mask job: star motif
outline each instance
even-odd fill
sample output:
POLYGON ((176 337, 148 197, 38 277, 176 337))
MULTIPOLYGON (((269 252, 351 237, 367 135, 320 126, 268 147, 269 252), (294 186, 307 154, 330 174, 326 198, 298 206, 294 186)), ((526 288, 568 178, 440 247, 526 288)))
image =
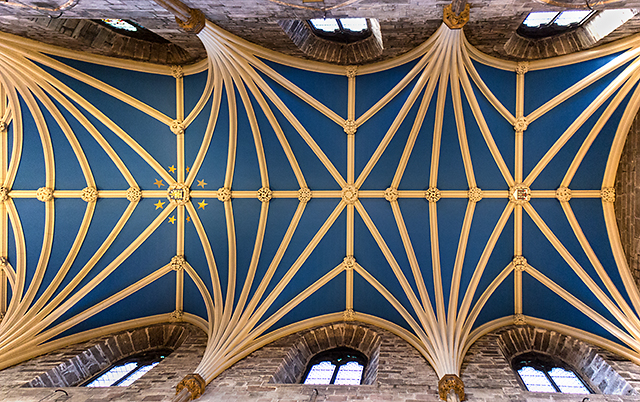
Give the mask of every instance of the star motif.
POLYGON ((201 186, 203 189, 205 186, 206 185, 208 184, 203 180, 197 180, 198 183, 197 186, 201 186))
POLYGON ((186 172, 189 173, 190 172, 190 168, 188 165, 186 168, 186 172))
POLYGON ((155 179, 157 180, 153 183, 158 186, 159 189, 161 187, 164 186, 166 185, 164 184, 162 179, 155 179))
POLYGON ((186 220, 187 222, 191 222, 191 218, 188 216, 187 215, 186 220))
POLYGON ((176 220, 177 219, 173 216, 172 216, 168 218, 168 220, 171 224, 175 224, 176 220))
POLYGON ((170 166, 169 165, 168 169, 170 173, 175 173, 176 171, 176 169, 174 165, 170 166))
POLYGON ((156 207, 156 211, 158 209, 163 209, 163 207, 165 203, 160 200, 159 199, 158 203, 154 204, 154 206, 156 207))
POLYGON ((207 205, 209 204, 204 201, 206 200, 202 200, 199 204, 198 202, 198 209, 202 209, 204 210, 206 205, 207 205))

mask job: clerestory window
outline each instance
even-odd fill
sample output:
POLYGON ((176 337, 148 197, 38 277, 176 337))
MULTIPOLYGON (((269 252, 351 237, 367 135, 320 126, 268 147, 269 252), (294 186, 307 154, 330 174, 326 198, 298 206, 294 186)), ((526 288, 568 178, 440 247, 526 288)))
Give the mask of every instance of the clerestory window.
POLYGON ((86 382, 83 386, 90 387, 105 387, 118 386, 122 387, 129 386, 157 365, 163 359, 172 352, 169 350, 158 350, 132 356, 118 362, 112 365, 86 382))
POLYGON ((535 38, 551 36, 562 33, 580 26, 592 17, 597 12, 590 10, 567 10, 560 12, 555 11, 533 12, 529 13, 526 18, 517 30, 518 34, 526 37, 535 38))
POLYGON ((341 347, 322 352, 316 355, 310 360, 303 378, 303 384, 312 384, 327 385, 331 384, 340 385, 361 385, 363 376, 367 363, 367 358, 361 353, 353 349, 341 347))
POLYGON ((339 19, 329 18, 324 19, 314 19, 308 20, 314 34, 317 36, 331 41, 345 43, 353 43, 368 38, 372 33, 371 27, 369 21, 364 18, 343 18, 339 19))
POLYGON ((527 390, 531 392, 553 392, 577 394, 590 394, 592 392, 574 370, 562 362, 549 356, 539 353, 525 353, 515 357, 512 364, 513 368, 518 374, 520 379, 527 390))

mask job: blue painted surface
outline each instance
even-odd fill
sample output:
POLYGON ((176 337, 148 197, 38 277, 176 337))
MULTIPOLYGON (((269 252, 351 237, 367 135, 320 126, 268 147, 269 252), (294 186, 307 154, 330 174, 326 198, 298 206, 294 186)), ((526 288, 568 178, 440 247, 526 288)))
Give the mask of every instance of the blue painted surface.
MULTIPOLYGON (((265 237, 249 296, 265 301, 341 200, 314 198, 306 205, 302 218, 264 294, 255 293, 282 241, 298 204, 298 199, 274 199, 270 202, 265 237)), ((176 163, 176 139, 167 126, 117 100, 57 72, 51 72, 99 108, 144 147, 165 170, 176 163)), ((176 253, 176 225, 164 220, 153 234, 118 269, 56 322, 60 323, 167 264, 176 253)), ((529 125, 524 135, 524 171, 525 177, 570 124, 622 69, 618 69, 529 125)), ((344 260, 345 254, 347 215, 344 210, 259 322, 263 321, 344 260)), ((531 265, 615 323, 612 316, 580 280, 525 213, 523 253, 531 265)), ((128 319, 169 312, 175 309, 175 275, 173 271, 151 285, 64 333, 68 334, 128 319)), ((124 71, 65 60, 69 64, 130 93, 172 117, 175 113, 175 80, 170 77, 124 71)), ((342 176, 346 178, 347 137, 342 128, 260 72, 309 133, 342 176)), ((572 66, 525 74, 525 108, 527 114, 614 57, 610 56, 572 66)), ((604 330, 525 274, 523 279, 524 313, 574 326, 607 337, 604 330)), ((436 204, 444 301, 448 302, 459 239, 468 200, 443 198, 436 204)), ((374 237, 356 211, 354 253, 357 262, 372 275, 418 320, 408 299, 374 237)), ((430 300, 435 307, 428 203, 424 198, 398 200, 430 300)), ((477 203, 460 280, 459 306, 488 240, 508 201, 486 198, 477 203)), ((465 190, 469 187, 462 160, 450 89, 447 90, 437 187, 441 190, 465 190)), ((607 239, 601 203, 599 199, 572 199, 570 203, 592 247, 623 296, 628 300, 607 239)), ((209 205, 196 211, 211 244, 220 280, 223 300, 228 292, 229 250, 225 207, 218 199, 193 195, 194 207, 203 200, 209 205)), ((346 116, 348 78, 305 71, 265 62, 341 116, 346 116)), ((246 279, 256 239, 261 204, 256 198, 232 200, 237 245, 236 304, 246 279)), ((238 121, 237 153, 232 190, 254 191, 262 186, 255 143, 245 106, 236 90, 238 121)), ((254 95, 249 98, 258 120, 272 190, 296 190, 300 187, 275 131, 254 95)), ((356 178, 375 151, 413 88, 416 78, 406 88, 359 128, 356 137, 356 178)), ((462 104, 468 142, 477 185, 484 190, 505 190, 507 186, 491 155, 463 92, 462 104)), ((206 181, 205 191, 223 187, 228 160, 230 105, 224 92, 211 144, 196 179, 206 181)), ((340 190, 340 186, 271 100, 267 100, 312 190, 340 190)), ((100 246, 129 204, 125 199, 99 199, 86 240, 63 285, 68 284, 100 246)), ((395 257, 413 292, 418 296, 418 288, 389 202, 381 198, 360 198, 363 205, 395 257)), ((57 199, 55 239, 45 283, 49 283, 66 257, 78 229, 87 203, 77 199, 57 199)), ((403 191, 428 189, 437 87, 399 187, 403 191)), ((84 286, 126 249, 161 212, 154 204, 168 201, 164 196, 142 199, 121 234, 80 284, 84 286)), ((346 278, 344 271, 272 326, 271 330, 308 318, 344 310, 346 278)), ((606 160, 626 99, 590 148, 571 185, 572 189, 600 189, 606 160)), ((422 97, 422 92, 361 189, 382 191, 391 184, 422 97)), ((63 111, 87 155, 99 189, 125 190, 129 186, 93 137, 67 111, 63 111)), ((35 124, 23 102, 25 134, 23 154, 14 189, 34 190, 44 185, 44 158, 35 124)), ((533 199, 531 204, 598 285, 602 285, 555 199, 533 199)), ((356 116, 361 116, 415 66, 416 60, 386 72, 356 76, 356 116)), ((78 190, 86 186, 69 143, 49 113, 45 112, 56 155, 56 189, 78 190)), ((27 241, 27 284, 31 280, 42 245, 44 204, 34 199, 15 199, 27 241)), ((153 184, 160 176, 126 144, 94 117, 80 109, 111 145, 131 171, 138 185, 145 190, 167 190, 153 184)), ((532 189, 557 189, 577 149, 604 110, 606 103, 567 143, 533 184, 532 189)), ((514 130, 472 84, 476 97, 497 146, 512 176, 514 172, 514 130)), ((408 324, 378 291, 355 273, 354 310, 374 315, 408 328, 408 324)), ((511 215, 498 240, 472 298, 474 303, 513 257, 514 219, 511 215)), ((513 114, 515 102, 515 74, 473 63, 489 87, 513 114)), ((488 301, 473 327, 513 313, 513 275, 509 275, 488 301)), ((213 293, 208 263, 199 237, 192 222, 185 222, 185 257, 213 293)), ((192 167, 211 115, 211 101, 185 132, 186 165, 192 167)), ((206 318, 206 309, 192 280, 185 276, 184 311, 206 318)), ((207 77, 206 72, 185 78, 186 114, 199 99, 207 77)), ((8 258, 15 261, 15 243, 10 231, 8 258)))

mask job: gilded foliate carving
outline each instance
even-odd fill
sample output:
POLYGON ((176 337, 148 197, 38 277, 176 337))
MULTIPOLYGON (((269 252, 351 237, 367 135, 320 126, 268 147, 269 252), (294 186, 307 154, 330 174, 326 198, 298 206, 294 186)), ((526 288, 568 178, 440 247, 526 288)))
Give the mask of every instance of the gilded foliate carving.
POLYGON ((5 187, 0 187, 0 202, 4 202, 8 200, 9 199, 9 195, 10 189, 9 189, 5 187))
POLYGON ((182 120, 173 120, 170 127, 171 131, 176 135, 183 135, 184 133, 184 126, 182 120))
POLYGON ((257 192, 257 198, 262 202, 268 202, 271 200, 272 196, 272 191, 267 187, 261 187, 257 192))
POLYGON ((611 187, 606 187, 601 189, 601 193, 602 201, 611 203, 615 202, 616 195, 615 192, 615 188, 611 187))
POLYGON ((514 325, 526 325, 526 320, 524 315, 520 313, 518 313, 514 315, 514 325))
POLYGON ((443 14, 443 22, 451 29, 459 29, 463 27, 469 20, 469 14, 470 6, 467 2, 463 11, 457 16, 452 9, 452 5, 450 4, 444 7, 443 14))
POLYGON ((343 317, 344 321, 354 321, 355 319, 355 313, 354 309, 350 308, 348 309, 346 309, 343 313, 343 317))
POLYGON ((431 187, 425 191, 425 198, 430 202, 438 202, 441 197, 441 195, 440 190, 434 187, 431 187))
POLYGON ((518 75, 522 75, 528 72, 529 70, 529 62, 527 61, 521 61, 517 63, 517 64, 515 71, 518 75))
POLYGON ((179 322, 183 321, 183 317, 184 313, 182 310, 176 310, 171 313, 171 321, 174 322, 179 322))
POLYGON ((85 187, 81 192, 81 199, 86 202, 88 203, 92 202, 96 202, 98 197, 98 192, 96 188, 94 187, 85 187))
POLYGON ((188 374, 180 381, 176 387, 176 394, 180 393, 181 390, 186 388, 191 395, 191 400, 199 398, 204 392, 206 385, 205 380, 199 374, 195 373, 193 374, 188 374))
POLYGON ((530 201, 531 195, 530 189, 528 187, 521 185, 517 185, 510 188, 509 191, 509 197, 508 195, 510 201, 517 205, 523 205, 530 201))
POLYGON ((352 119, 347 119, 344 123, 343 127, 344 131, 347 135, 353 135, 355 134, 357 130, 357 126, 356 122, 352 119))
POLYGON ((185 205, 189 201, 190 197, 189 187, 184 183, 174 183, 168 188, 167 193, 167 198, 172 204, 181 205, 185 205))
POLYGON ((397 200, 398 198, 398 191, 396 188, 388 187, 384 192, 384 196, 387 201, 392 202, 397 200))
POLYGON ((312 193, 310 189, 305 187, 306 188, 301 188, 298 192, 298 198, 300 202, 306 203, 310 201, 312 197, 312 193))
POLYGON ((514 124, 514 127, 515 131, 519 131, 520 132, 525 131, 528 127, 528 125, 526 117, 522 116, 518 118, 517 118, 514 124))
POLYGON ((187 21, 183 21, 176 17, 176 21, 181 28, 185 31, 191 33, 198 34, 204 27, 206 23, 206 19, 204 14, 199 10, 190 8, 190 16, 187 21))
POLYGON ((137 187, 130 187, 127 191, 126 198, 131 202, 137 202, 142 198, 142 194, 141 190, 137 187))
POLYGON ((181 78, 184 76, 184 72, 182 66, 178 65, 172 65, 171 68, 173 77, 177 79, 181 78))
POLYGON ((572 193, 570 189, 566 187, 559 187, 556 191, 556 197, 559 201, 563 202, 567 202, 571 199, 572 195, 572 193))
POLYGON ((53 199, 53 189, 45 187, 42 187, 38 189, 36 193, 36 197, 39 201, 44 202, 45 202, 49 201, 53 199))
POLYGON ((171 268, 176 271, 180 271, 184 269, 184 265, 186 261, 183 255, 177 255, 171 258, 171 268))
POLYGON ((354 268, 356 263, 356 261, 354 257, 352 256, 346 256, 343 260, 344 267, 349 270, 354 268))
POLYGON ((483 196, 483 193, 481 189, 477 187, 474 187, 468 190, 468 196, 470 201, 476 203, 482 200, 483 196))
POLYGON ((356 187, 352 185, 348 185, 342 189, 342 197, 343 201, 350 205, 353 205, 358 199, 358 190, 356 187))
POLYGON ((527 262, 526 258, 520 255, 516 256, 515 255, 512 261, 512 262, 514 270, 519 271, 525 271, 527 266, 527 262))
POLYGON ((219 201, 224 202, 225 202, 231 199, 231 192, 230 188, 222 187, 217 190, 217 197, 219 201))
POLYGON ((346 74, 348 78, 354 78, 357 74, 357 72, 358 66, 354 65, 351 65, 346 67, 346 74))
POLYGON ((451 391, 455 392, 458 396, 460 401, 466 400, 465 399, 464 385, 462 381, 457 375, 453 374, 446 374, 439 380, 438 384, 438 388, 440 399, 447 401, 447 396, 451 391))

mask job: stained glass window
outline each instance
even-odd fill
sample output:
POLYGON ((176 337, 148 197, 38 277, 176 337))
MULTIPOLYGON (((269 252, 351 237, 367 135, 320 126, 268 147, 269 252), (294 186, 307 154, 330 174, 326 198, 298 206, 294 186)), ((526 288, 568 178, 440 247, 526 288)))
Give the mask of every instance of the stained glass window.
POLYGON ((528 391, 533 392, 555 392, 577 394, 588 394, 592 392, 589 389, 574 371, 570 369, 567 365, 553 357, 533 352, 518 355, 513 361, 513 366, 528 391))
POLYGON ((303 384, 315 384, 326 385, 330 384, 343 385, 360 385, 362 382, 363 375, 367 362, 367 358, 361 353, 349 348, 341 347, 319 353, 310 360, 308 367, 303 379, 303 384))
POLYGON ((364 366, 355 361, 351 361, 341 366, 340 366, 334 382, 334 384, 341 385, 360 385, 361 383, 362 374, 364 366))
POLYGON ((324 361, 313 365, 306 378, 303 384, 330 384, 334 374, 336 366, 329 361, 324 361))
POLYGON ((172 351, 161 350, 159 351, 154 351, 132 356, 118 362, 83 385, 87 387, 105 387, 118 386, 125 387, 130 385, 140 378, 154 367, 172 351))

